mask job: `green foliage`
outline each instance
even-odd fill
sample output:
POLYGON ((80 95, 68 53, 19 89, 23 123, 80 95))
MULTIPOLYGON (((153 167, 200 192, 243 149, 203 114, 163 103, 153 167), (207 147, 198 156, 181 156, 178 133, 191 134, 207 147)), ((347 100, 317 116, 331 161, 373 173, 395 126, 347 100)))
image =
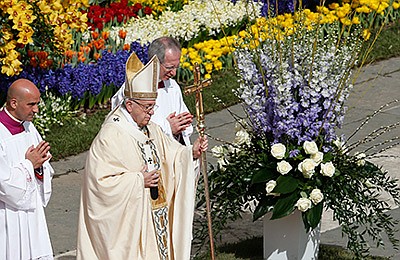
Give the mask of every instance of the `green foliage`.
POLYGON ((45 138, 46 134, 50 132, 50 127, 55 125, 62 126, 66 123, 75 125, 80 124, 84 124, 84 115, 79 115, 77 111, 71 109, 71 104, 72 100, 70 96, 59 97, 55 96, 52 92, 47 91, 42 95, 41 100, 39 104, 39 112, 35 116, 33 122, 40 134, 45 138))
POLYGON ((398 35, 400 35, 400 21, 397 21, 387 26, 380 34, 378 38, 377 38, 372 50, 369 54, 367 58, 367 62, 372 62, 390 58, 395 57, 400 55, 400 41, 398 41, 398 35))
POLYGON ((58 125, 53 125, 47 135, 46 140, 50 143, 51 147, 52 160, 59 160, 69 156, 78 154, 89 149, 92 141, 97 134, 109 110, 99 110, 93 114, 89 115, 86 120, 86 124, 66 124, 62 126, 58 125))

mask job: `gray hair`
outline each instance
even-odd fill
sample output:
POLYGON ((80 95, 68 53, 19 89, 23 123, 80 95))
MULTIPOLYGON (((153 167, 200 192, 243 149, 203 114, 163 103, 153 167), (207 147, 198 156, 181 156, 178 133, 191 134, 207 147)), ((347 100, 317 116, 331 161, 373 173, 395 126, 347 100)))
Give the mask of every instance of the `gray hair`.
POLYGON ((149 46, 148 51, 148 55, 149 59, 155 55, 156 55, 160 62, 164 64, 165 57, 165 53, 167 50, 171 50, 175 52, 181 52, 181 47, 179 41, 174 38, 165 36, 166 37, 161 37, 154 40, 149 46))

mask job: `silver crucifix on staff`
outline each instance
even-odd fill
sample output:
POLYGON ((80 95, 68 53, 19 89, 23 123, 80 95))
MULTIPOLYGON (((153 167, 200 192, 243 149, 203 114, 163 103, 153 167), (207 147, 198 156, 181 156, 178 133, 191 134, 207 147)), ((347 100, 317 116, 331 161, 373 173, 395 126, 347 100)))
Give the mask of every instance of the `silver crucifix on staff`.
MULTIPOLYGON (((203 88, 210 86, 212 82, 211 79, 203 80, 203 82, 200 78, 200 68, 197 62, 194 67, 194 81, 193 85, 186 87, 183 94, 188 95, 196 92, 196 114, 197 124, 196 128, 201 138, 203 138, 205 131, 205 122, 203 106, 202 93, 203 88)), ((210 247, 211 259, 213 260, 215 259, 212 226, 211 210, 210 205, 209 191, 206 156, 204 151, 201 156, 201 170, 203 175, 204 181, 206 204, 207 215, 209 236, 210 242, 210 247)))

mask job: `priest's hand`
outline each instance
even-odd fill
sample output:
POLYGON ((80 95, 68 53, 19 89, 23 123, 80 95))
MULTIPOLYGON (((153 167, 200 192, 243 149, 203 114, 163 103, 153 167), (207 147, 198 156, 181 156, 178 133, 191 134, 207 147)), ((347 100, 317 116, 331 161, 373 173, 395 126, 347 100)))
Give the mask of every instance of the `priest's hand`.
POLYGON ((152 171, 148 172, 148 170, 147 165, 142 168, 141 173, 143 174, 144 180, 144 184, 145 188, 158 187, 159 175, 156 169, 152 171))
POLYGON ((176 115, 176 112, 172 112, 167 118, 168 123, 169 122, 171 129, 173 135, 177 135, 184 131, 186 128, 190 126, 193 120, 193 115, 188 112, 184 112, 180 114, 176 115))
POLYGON ((202 153, 207 151, 208 147, 208 140, 207 136, 203 136, 205 137, 200 138, 202 137, 197 138, 197 139, 194 143, 192 148, 193 150, 193 158, 197 159, 198 158, 200 157, 202 153))
POLYGON ((37 169, 41 167, 45 161, 49 160, 52 157, 50 153, 49 154, 50 147, 49 143, 44 141, 41 141, 35 148, 33 145, 29 147, 25 155, 25 158, 29 160, 32 164, 34 169, 37 169))

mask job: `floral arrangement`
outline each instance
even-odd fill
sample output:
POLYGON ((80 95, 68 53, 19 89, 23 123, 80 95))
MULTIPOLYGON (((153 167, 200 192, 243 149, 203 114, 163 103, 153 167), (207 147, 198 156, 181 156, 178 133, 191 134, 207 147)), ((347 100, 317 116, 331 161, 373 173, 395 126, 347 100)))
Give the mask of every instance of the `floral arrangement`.
POLYGON ((372 146, 381 150, 372 154, 370 147, 361 152, 359 145, 370 142, 378 135, 396 128, 399 124, 393 124, 373 132, 360 142, 350 145, 350 140, 338 135, 336 131, 342 125, 346 110, 345 103, 357 74, 353 74, 355 67, 363 64, 365 54, 363 45, 369 43, 358 18, 349 10, 342 19, 330 19, 329 13, 315 13, 305 10, 268 19, 258 29, 248 33, 256 37, 241 42, 234 52, 241 84, 236 93, 243 101, 247 116, 246 120, 238 118, 238 124, 235 142, 212 148, 212 152, 218 159, 217 167, 209 171, 210 195, 213 199, 214 217, 220 225, 239 217, 241 212, 246 209, 252 210, 254 221, 272 211, 272 219, 285 217, 297 210, 301 212, 306 232, 318 227, 324 209, 332 209, 334 217, 342 227, 342 231, 348 238, 348 248, 360 257, 368 253, 369 246, 364 237, 367 233, 378 245, 382 245, 382 234, 386 233, 393 245, 397 246, 394 227, 397 222, 387 212, 391 206, 379 196, 384 192, 393 199, 396 205, 400 205, 400 190, 395 179, 391 179, 382 168, 369 161, 379 153, 399 144, 398 137, 372 146))

